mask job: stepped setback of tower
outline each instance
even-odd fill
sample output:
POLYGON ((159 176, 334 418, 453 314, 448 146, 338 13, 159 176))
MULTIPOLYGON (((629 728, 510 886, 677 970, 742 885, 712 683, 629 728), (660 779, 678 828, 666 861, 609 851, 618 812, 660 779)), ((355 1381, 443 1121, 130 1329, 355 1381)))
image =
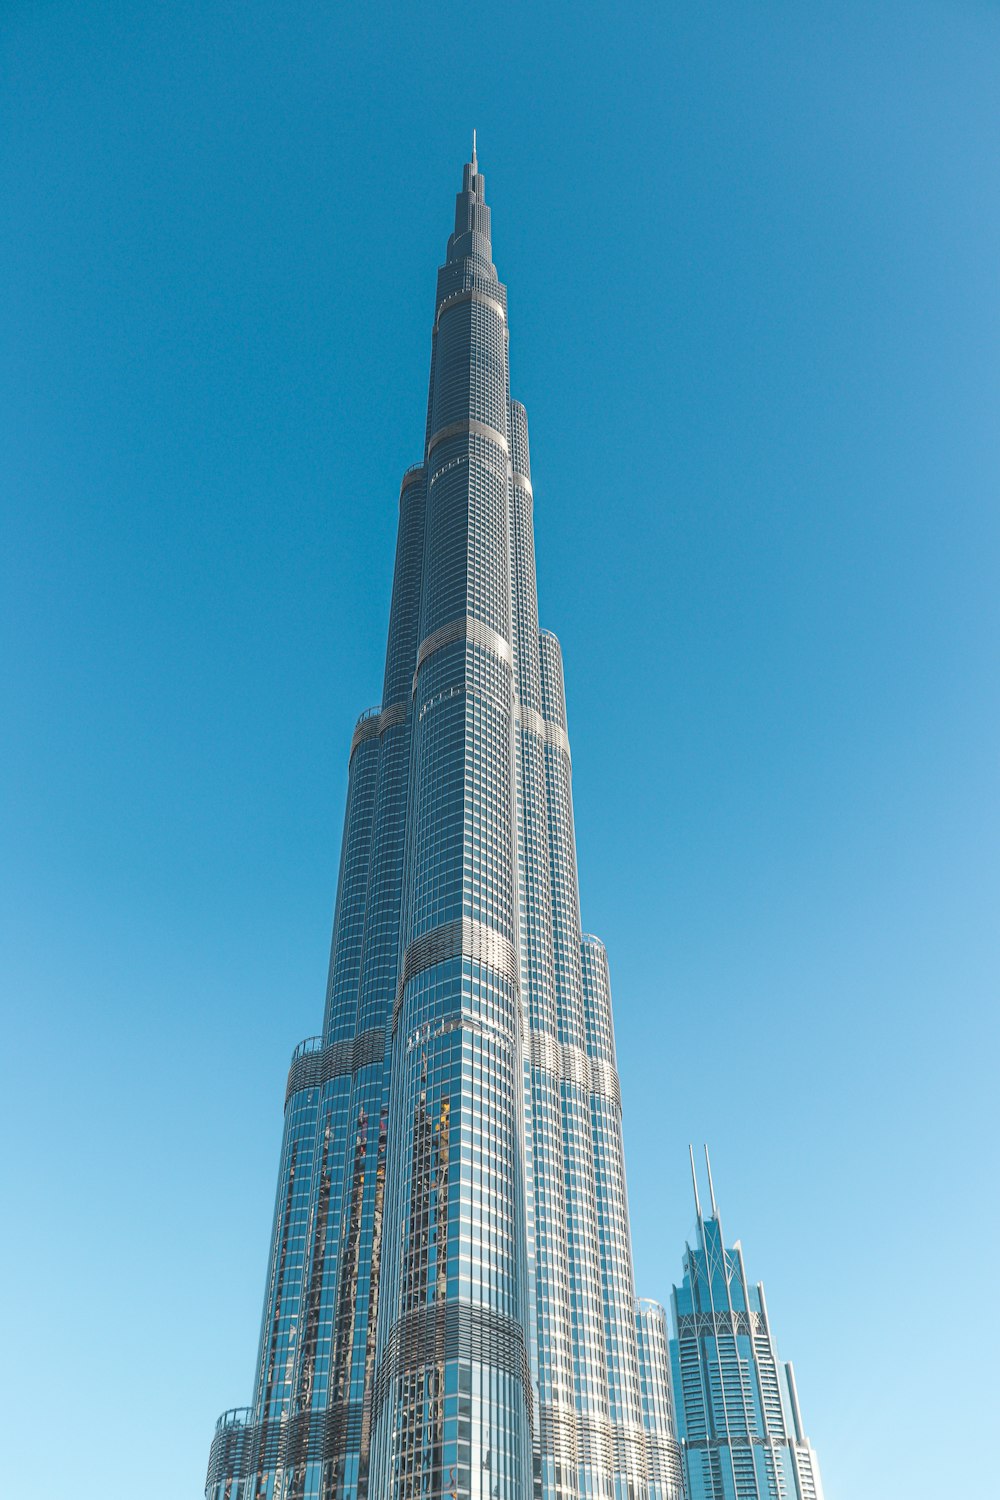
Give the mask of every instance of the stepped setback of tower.
POLYGON ((424 458, 403 476, 382 703, 359 718, 351 745, 348 794, 323 1032, 295 1049, 287 1085, 284 1130, 253 1405, 219 1418, 205 1488, 212 1500, 681 1500, 662 1309, 635 1301, 608 968, 602 943, 581 931, 566 712, 559 641, 538 626, 527 418, 509 396, 507 296, 492 262, 490 211, 473 149, 437 284, 424 458))
POLYGON ((804 1432, 792 1366, 779 1362, 762 1284, 748 1284, 741 1245, 725 1246, 706 1149, 711 1211, 706 1217, 702 1212, 692 1152, 691 1162, 697 1218, 698 1244, 686 1247, 682 1285, 672 1291, 675 1337, 670 1344, 678 1434, 682 1441, 686 1500, 824 1500, 817 1458, 804 1432))

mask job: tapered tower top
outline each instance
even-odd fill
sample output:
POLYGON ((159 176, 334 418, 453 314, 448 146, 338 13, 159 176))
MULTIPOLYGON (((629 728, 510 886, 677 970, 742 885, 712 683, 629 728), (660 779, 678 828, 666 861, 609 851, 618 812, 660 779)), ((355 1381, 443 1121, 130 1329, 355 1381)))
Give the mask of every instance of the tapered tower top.
POLYGON ((451 262, 473 256, 492 264, 490 210, 485 201, 485 180, 478 167, 476 133, 474 129, 471 158, 464 166, 462 188, 456 199, 455 230, 448 243, 447 260, 451 262))

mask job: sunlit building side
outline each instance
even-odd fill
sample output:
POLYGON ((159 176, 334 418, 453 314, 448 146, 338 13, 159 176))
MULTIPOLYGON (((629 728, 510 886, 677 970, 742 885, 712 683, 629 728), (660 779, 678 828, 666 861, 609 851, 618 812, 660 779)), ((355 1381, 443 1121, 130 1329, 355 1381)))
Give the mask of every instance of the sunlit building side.
MULTIPOLYGON (((286 1089, 285 1119, 253 1403, 220 1418, 208 1465, 207 1500, 681 1500, 665 1335, 659 1318, 636 1308, 607 956, 600 941, 581 932, 567 718, 560 643, 538 624, 528 432, 525 408, 510 398, 507 294, 493 264, 490 210, 474 147, 464 172, 445 261, 438 271, 423 459, 403 476, 382 702, 359 718, 351 746, 347 804, 323 1032, 295 1049, 286 1089)), ((371 296, 396 295, 372 276, 371 296)))

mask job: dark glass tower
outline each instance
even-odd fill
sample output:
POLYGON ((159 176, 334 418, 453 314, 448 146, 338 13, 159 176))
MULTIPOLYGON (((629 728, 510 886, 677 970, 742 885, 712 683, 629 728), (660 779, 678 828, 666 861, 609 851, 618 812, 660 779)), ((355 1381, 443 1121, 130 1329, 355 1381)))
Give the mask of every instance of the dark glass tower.
POLYGON ((382 704, 360 717, 352 740, 348 797, 323 1033, 293 1054, 253 1406, 219 1419, 205 1493, 215 1500, 678 1500, 665 1342, 635 1305, 607 959, 600 941, 581 932, 566 716, 559 642, 538 627, 527 423, 524 408, 510 400, 506 293, 492 262, 490 215, 474 147, 456 203, 455 228, 438 274, 424 460, 404 475, 382 704))

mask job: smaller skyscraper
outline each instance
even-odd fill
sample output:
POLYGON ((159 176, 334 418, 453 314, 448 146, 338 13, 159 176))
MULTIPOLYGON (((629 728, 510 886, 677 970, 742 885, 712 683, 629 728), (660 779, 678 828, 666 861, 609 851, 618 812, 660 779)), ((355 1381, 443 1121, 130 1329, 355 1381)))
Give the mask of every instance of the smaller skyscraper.
POLYGON ((763 1284, 748 1284, 740 1242, 725 1248, 707 1149, 705 1153, 711 1208, 708 1218, 702 1212, 692 1149, 691 1166, 697 1216, 698 1246, 685 1248, 683 1285, 672 1290, 675 1336, 670 1342, 678 1436, 681 1441, 687 1500, 824 1500, 817 1459, 803 1430, 792 1365, 779 1362, 769 1322, 763 1284))

